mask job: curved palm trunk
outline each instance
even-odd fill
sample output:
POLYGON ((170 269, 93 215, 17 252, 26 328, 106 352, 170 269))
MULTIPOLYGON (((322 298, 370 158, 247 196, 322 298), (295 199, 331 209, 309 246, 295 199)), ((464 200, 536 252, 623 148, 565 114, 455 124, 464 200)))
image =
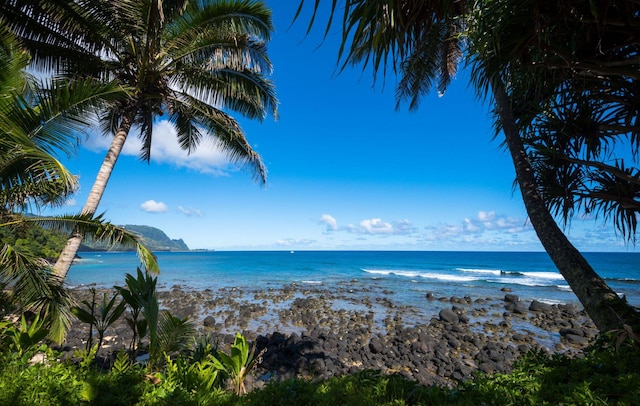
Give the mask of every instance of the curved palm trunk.
MULTIPOLYGON (((83 214, 95 214, 100 201, 104 193, 105 189, 114 167, 121 152, 131 127, 132 117, 126 116, 122 119, 121 125, 115 134, 109 149, 104 159, 82 211, 83 214)), ((54 267, 52 273, 63 281, 69 270, 81 244, 83 237, 77 228, 71 234, 54 267)))
POLYGON ((635 331, 640 331, 640 314, 619 297, 593 269, 581 254, 566 237, 549 212, 539 192, 536 181, 513 117, 508 96, 505 91, 503 83, 492 83, 492 90, 508 148, 513 160, 516 172, 516 177, 529 218, 541 243, 558 269, 570 286, 599 330, 603 332, 621 328, 626 324, 632 326, 635 331))

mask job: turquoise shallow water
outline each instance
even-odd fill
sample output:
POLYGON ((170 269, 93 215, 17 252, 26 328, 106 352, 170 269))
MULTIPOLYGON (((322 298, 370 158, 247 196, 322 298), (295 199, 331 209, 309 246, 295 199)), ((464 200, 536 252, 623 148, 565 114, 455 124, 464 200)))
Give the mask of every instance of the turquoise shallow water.
MULTIPOLYGON (((392 291, 397 303, 413 306, 424 302, 426 292, 432 292, 436 297, 467 296, 474 298, 499 297, 501 288, 509 288, 524 300, 539 300, 551 303, 578 303, 577 299, 545 253, 488 252, 322 251, 310 251, 216 252, 162 252, 157 254, 161 270, 158 280, 160 288, 180 285, 184 288, 215 290, 234 287, 252 290, 278 289, 291 284, 308 285, 331 290, 346 286, 365 289, 371 287, 392 291)), ((71 269, 67 280, 70 286, 93 284, 107 287, 123 284, 125 273, 135 273, 138 260, 135 254, 130 252, 84 252, 79 254, 81 258, 71 269)), ((586 253, 585 257, 615 291, 625 296, 632 305, 640 307, 640 253, 586 253)))

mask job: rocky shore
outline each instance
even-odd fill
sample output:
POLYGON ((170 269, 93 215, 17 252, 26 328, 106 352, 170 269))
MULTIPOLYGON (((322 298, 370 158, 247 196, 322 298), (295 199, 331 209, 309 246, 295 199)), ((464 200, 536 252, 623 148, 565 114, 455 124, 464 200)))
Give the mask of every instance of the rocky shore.
MULTIPOLYGON (((249 386, 259 386, 269 380, 284 380, 295 376, 313 379, 322 379, 372 368, 387 373, 398 373, 424 384, 454 385, 456 381, 469 379, 479 372, 507 372, 516 358, 532 350, 563 353, 578 357, 598 332, 583 310, 571 305, 553 305, 536 301, 522 301, 515 292, 497 290, 494 298, 465 297, 436 297, 432 294, 425 294, 423 307, 402 306, 394 301, 394 291, 368 296, 347 287, 331 291, 321 287, 290 285, 282 288, 257 291, 230 289, 195 291, 176 286, 158 292, 161 306, 176 316, 190 318, 195 324, 199 334, 209 334, 210 341, 223 346, 232 342, 235 333, 240 332, 257 345, 257 351, 266 350, 249 386)), ((100 355, 108 363, 116 351, 128 346, 132 333, 122 319, 108 330, 100 355)), ((61 349, 69 358, 75 348, 83 348, 88 332, 87 326, 75 323, 61 349)), ((78 289, 73 292, 79 300, 87 300, 88 290, 78 289)))

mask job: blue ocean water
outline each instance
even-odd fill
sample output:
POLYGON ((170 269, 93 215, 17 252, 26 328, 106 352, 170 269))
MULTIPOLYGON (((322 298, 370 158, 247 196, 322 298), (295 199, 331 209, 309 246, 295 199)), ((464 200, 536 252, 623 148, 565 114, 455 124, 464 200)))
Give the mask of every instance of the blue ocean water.
MULTIPOLYGON (((394 300, 401 305, 417 305, 424 302, 425 294, 431 291, 436 297, 467 296, 474 298, 495 298, 504 295, 500 288, 509 288, 523 300, 538 300, 550 303, 580 303, 544 252, 447 252, 383 251, 247 251, 209 252, 157 252, 161 273, 158 278, 159 288, 169 288, 175 285, 190 289, 203 289, 238 288, 252 290, 278 289, 291 284, 308 285, 331 290, 347 287, 355 292, 371 292, 390 291, 394 293, 394 300)), ((93 284, 106 287, 123 284, 126 272, 134 274, 139 262, 134 252, 83 252, 68 274, 67 283, 72 286, 93 284)), ((640 307, 640 253, 584 253, 587 260, 617 293, 624 295, 632 305, 640 307)))

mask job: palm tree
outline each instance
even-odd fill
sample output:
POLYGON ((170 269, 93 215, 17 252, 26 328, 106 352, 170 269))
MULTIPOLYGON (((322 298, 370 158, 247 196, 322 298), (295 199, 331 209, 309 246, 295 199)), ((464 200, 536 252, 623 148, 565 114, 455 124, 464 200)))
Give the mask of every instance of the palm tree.
POLYGON ((613 219, 614 226, 628 239, 634 239, 637 219, 640 178, 635 170, 624 168, 623 159, 615 165, 607 165, 604 161, 612 158, 615 145, 626 139, 626 150, 636 157, 639 145, 637 118, 639 101, 637 89, 637 65, 639 5, 626 1, 591 4, 560 2, 554 5, 534 0, 514 4, 508 0, 478 2, 473 27, 471 52, 474 56, 474 81, 479 89, 491 88, 497 108, 497 116, 513 159, 516 164, 516 175, 532 225, 545 249, 600 330, 622 329, 626 324, 640 331, 640 313, 614 292, 570 243, 553 220, 550 210, 559 215, 566 225, 572 215, 579 209, 613 219))
MULTIPOLYGON (((56 152, 71 152, 77 140, 64 131, 73 128, 81 128, 88 124, 83 119, 85 112, 100 105, 111 98, 118 97, 124 90, 112 83, 102 84, 89 80, 75 81, 57 80, 45 85, 39 84, 24 72, 30 57, 28 52, 20 47, 16 38, 8 31, 4 22, 0 19, 0 74, 0 227, 13 229, 20 234, 26 227, 37 225, 59 230, 68 230, 75 227, 94 238, 137 246, 143 263, 150 270, 157 270, 155 258, 145 247, 139 244, 135 235, 103 221, 100 216, 65 216, 53 218, 26 216, 22 213, 29 208, 38 209, 47 205, 61 205, 77 186, 77 180, 52 154, 56 152)), ((72 301, 60 280, 51 274, 49 263, 22 251, 5 242, 0 251, 0 286, 8 287, 13 301, 20 309, 41 313, 48 322, 50 339, 61 341, 70 322, 72 301)))
POLYGON ((639 35, 633 23, 638 24, 638 5, 628 1, 599 3, 593 7, 586 3, 559 3, 553 5, 535 1, 521 2, 508 19, 491 18, 499 14, 496 9, 504 8, 508 0, 483 3, 483 23, 494 32, 520 32, 518 45, 514 46, 514 36, 496 35, 483 47, 502 51, 487 53, 489 66, 508 66, 512 72, 517 72, 518 80, 510 79, 510 97, 517 113, 516 119, 533 165, 543 197, 553 213, 567 225, 578 210, 609 220, 629 243, 635 241, 637 215, 640 211, 640 177, 637 169, 640 128, 638 120, 640 65, 637 59, 639 35), (522 24, 525 19, 533 23, 522 24))
MULTIPOLYGON (((350 0, 344 6, 342 22, 343 35, 339 53, 345 64, 371 64, 375 76, 381 66, 385 70, 388 63, 402 76, 396 93, 399 101, 410 97, 410 108, 417 108, 420 97, 428 91, 434 81, 439 80, 441 92, 449 75, 455 71, 461 45, 465 40, 471 43, 469 58, 474 65, 474 82, 481 96, 492 95, 499 126, 504 134, 505 143, 514 163, 516 178, 530 221, 546 251, 600 330, 606 331, 630 324, 636 328, 640 327, 640 316, 610 289, 566 237, 547 208, 532 167, 512 108, 513 94, 509 85, 518 78, 509 58, 497 61, 490 57, 502 50, 491 42, 494 35, 510 43, 508 50, 516 49, 521 38, 508 31, 496 32, 490 24, 485 23, 482 3, 438 1, 429 2, 420 0, 384 1, 350 0)), ((505 7, 506 0, 492 11, 496 21, 508 21, 512 17, 506 14, 516 8, 512 3, 505 7)), ((330 25, 338 5, 338 1, 332 1, 330 25)), ((315 2, 313 15, 309 28, 313 24, 320 2, 315 2)), ((304 4, 302 0, 296 15, 298 19, 304 4)))
MULTIPOLYGON (((273 29, 270 10, 259 0, 207 0, 191 2, 184 0, 145 0, 127 1, 89 0, 85 1, 61 0, 21 1, 17 0, 0 9, 34 55, 34 66, 57 70, 58 74, 118 81, 130 91, 126 96, 111 105, 99 116, 105 133, 113 134, 113 139, 82 212, 87 215, 95 213, 107 183, 129 133, 133 130, 139 133, 143 143, 141 159, 150 161, 154 122, 164 115, 175 128, 180 146, 191 153, 205 136, 212 137, 220 148, 227 152, 231 160, 246 164, 252 169, 257 180, 264 183, 266 179, 266 169, 260 157, 251 147, 237 121, 224 110, 233 110, 249 118, 262 120, 270 113, 277 117, 277 101, 273 85, 266 76, 273 69, 264 45, 273 29)), ((64 279, 83 237, 73 232, 53 269, 56 276, 64 279)))

